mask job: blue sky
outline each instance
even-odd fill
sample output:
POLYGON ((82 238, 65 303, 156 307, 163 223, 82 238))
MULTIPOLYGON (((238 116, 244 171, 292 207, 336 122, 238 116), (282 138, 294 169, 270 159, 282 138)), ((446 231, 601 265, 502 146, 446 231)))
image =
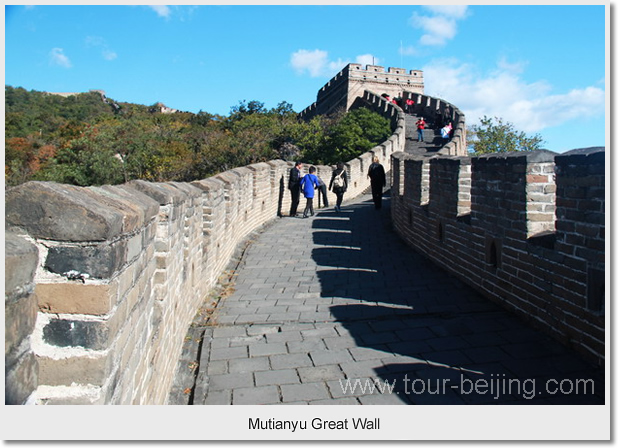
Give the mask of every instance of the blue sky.
POLYGON ((298 112, 315 102, 318 90, 349 62, 372 63, 389 67, 424 70, 426 94, 441 97, 462 109, 471 125, 484 115, 499 117, 514 124, 518 130, 543 136, 545 148, 558 152, 589 146, 606 146, 605 117, 609 102, 606 93, 606 6, 601 4, 585 6, 479 5, 475 6, 365 5, 330 6, 326 5, 281 6, 248 5, 130 6, 5 6, 5 84, 30 90, 58 92, 78 92, 101 88, 113 100, 149 105, 159 102, 180 110, 227 115, 241 100, 261 100, 269 109, 286 100, 298 112))

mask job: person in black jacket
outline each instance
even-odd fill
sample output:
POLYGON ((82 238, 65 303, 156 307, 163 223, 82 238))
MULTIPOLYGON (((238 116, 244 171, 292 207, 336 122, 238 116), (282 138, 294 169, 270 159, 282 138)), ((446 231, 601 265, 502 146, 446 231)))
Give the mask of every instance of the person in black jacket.
POLYGON ((381 209, 382 205, 382 198, 383 188, 386 184, 386 176, 384 168, 379 162, 379 158, 377 156, 373 156, 373 161, 368 170, 368 177, 370 178, 371 184, 372 195, 375 208, 377 210, 381 209))
POLYGON ((340 162, 337 164, 337 168, 333 171, 331 179, 329 185, 329 190, 334 192, 337 198, 336 203, 335 210, 340 212, 344 193, 347 190, 348 184, 347 174, 344 168, 344 164, 340 162))
POLYGON ((300 201, 300 197, 301 189, 300 183, 302 176, 301 169, 302 171, 302 162, 297 161, 294 166, 290 171, 288 183, 288 188, 291 193, 291 200, 290 217, 295 217, 297 214, 297 209, 300 201))

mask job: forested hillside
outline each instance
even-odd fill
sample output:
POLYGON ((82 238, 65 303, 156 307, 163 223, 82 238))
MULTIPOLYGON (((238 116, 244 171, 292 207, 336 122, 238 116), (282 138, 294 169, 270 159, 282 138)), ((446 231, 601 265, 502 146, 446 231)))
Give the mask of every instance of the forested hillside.
POLYGON ((243 101, 231 108, 229 116, 212 115, 206 112, 193 113, 183 112, 164 114, 156 107, 106 100, 96 91, 65 97, 5 85, 5 186, 12 186, 31 180, 46 180, 85 186, 120 183, 134 179, 154 181, 190 181, 207 177, 232 168, 278 158, 289 160, 301 159, 308 164, 330 164, 351 159, 383 141, 390 135, 391 129, 386 119, 366 109, 361 109, 331 117, 317 117, 308 122, 299 121, 290 103, 282 102, 274 109, 267 109, 258 101, 243 101))

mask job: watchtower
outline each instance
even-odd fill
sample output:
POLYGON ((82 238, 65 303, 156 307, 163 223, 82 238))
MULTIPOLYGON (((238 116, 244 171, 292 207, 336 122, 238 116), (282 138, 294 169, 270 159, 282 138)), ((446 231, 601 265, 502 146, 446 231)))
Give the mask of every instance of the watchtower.
POLYGON ((394 97, 405 97, 405 92, 424 94, 424 80, 422 71, 391 67, 386 70, 383 66, 367 65, 364 69, 362 64, 350 63, 340 72, 321 88, 317 96, 317 101, 299 114, 304 118, 310 118, 315 115, 328 114, 342 107, 348 111, 358 96, 362 97, 365 89, 379 95, 384 93, 394 97))

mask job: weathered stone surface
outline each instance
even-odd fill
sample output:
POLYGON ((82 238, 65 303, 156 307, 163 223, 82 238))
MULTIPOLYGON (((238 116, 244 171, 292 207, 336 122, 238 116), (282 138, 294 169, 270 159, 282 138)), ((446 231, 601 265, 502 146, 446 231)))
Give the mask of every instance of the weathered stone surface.
POLYGON ((104 315, 110 312, 117 300, 117 283, 100 285, 96 284, 84 284, 77 282, 71 283, 53 283, 47 284, 41 283, 37 284, 35 290, 40 309, 46 312, 53 313, 104 315))
POLYGON ((111 239, 122 232, 124 218, 123 211, 95 200, 87 192, 85 188, 48 182, 29 182, 8 190, 5 195, 6 203, 6 221, 8 225, 25 229, 32 237, 61 241, 101 241, 111 239))
POLYGON ((19 358, 15 364, 5 366, 5 404, 16 405, 24 405, 28 398, 37 387, 38 367, 37 361, 33 353, 31 352, 19 358))
POLYGON ((102 386, 106 381, 110 373, 111 365, 111 358, 108 354, 103 356, 82 356, 70 358, 53 359, 46 357, 41 357, 38 359, 39 367, 39 379, 42 384, 53 386, 64 385, 69 386, 73 383, 80 384, 89 384, 102 386))
POLYGON ((27 295, 15 301, 5 302, 5 363, 10 364, 16 361, 17 357, 21 356, 23 351, 29 347, 29 343, 25 341, 33 332, 36 320, 37 312, 37 301, 35 295, 27 295))
POLYGON ((143 193, 156 201, 161 205, 176 204, 183 203, 186 199, 185 193, 169 184, 148 182, 139 180, 135 180, 128 183, 127 185, 143 193))
POLYGON ((103 244, 92 246, 82 246, 54 247, 50 248, 45 264, 45 268, 54 273, 62 274, 73 270, 83 274, 88 274, 90 277, 104 279, 109 278, 116 272, 124 266, 127 260, 127 241, 119 241, 113 244, 103 244))
POLYGON ((109 334, 107 322, 101 321, 89 321, 56 319, 51 319, 49 323, 43 328, 43 340, 48 344, 60 347, 83 347, 89 349, 99 350, 107 348, 109 334))
POLYGON ((20 294, 14 290, 18 288, 22 288, 26 285, 32 283, 38 262, 38 252, 36 246, 22 238, 11 232, 5 232, 5 295, 15 293, 20 294))
POLYGON ((135 231, 142 227, 152 219, 157 213, 159 208, 157 202, 137 190, 123 186, 111 186, 107 185, 100 187, 87 187, 86 194, 92 195, 94 201, 104 204, 122 211, 125 218, 123 221, 122 233, 130 233, 135 231))

